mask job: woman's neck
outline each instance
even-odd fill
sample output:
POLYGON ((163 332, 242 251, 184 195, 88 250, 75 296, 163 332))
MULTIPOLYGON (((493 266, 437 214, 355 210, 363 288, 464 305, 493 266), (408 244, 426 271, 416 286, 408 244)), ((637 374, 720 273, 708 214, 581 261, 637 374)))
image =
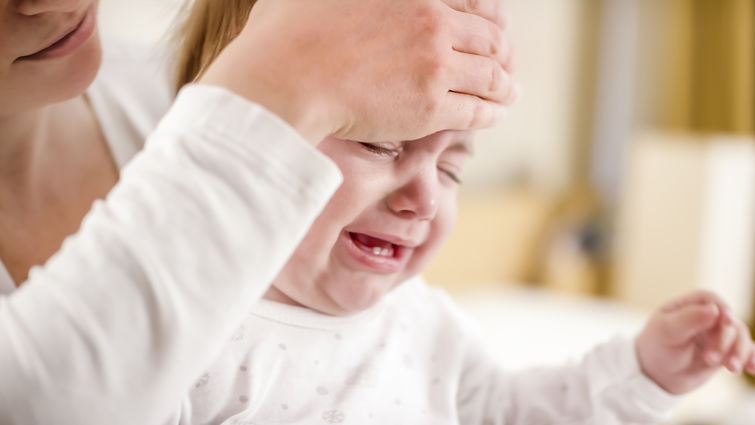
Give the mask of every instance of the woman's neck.
MULTIPOLYGON (((49 188, 50 183, 76 179, 76 174, 85 171, 92 172, 91 167, 114 169, 113 162, 94 114, 82 95, 73 99, 34 110, 27 111, 11 116, 0 117, 0 199, 9 196, 17 196, 20 203, 49 188)), ((56 192, 66 188, 56 187, 56 192)))
POLYGON ((34 111, 0 118, 0 257, 17 283, 25 280, 29 268, 44 261, 58 249, 63 239, 75 231, 94 200, 103 197, 117 181, 118 171, 93 112, 82 96, 34 111))
POLYGON ((50 106, 42 108, 23 112, 12 115, 0 117, 0 188, 15 188, 26 193, 26 188, 33 184, 35 171, 43 160, 45 147, 48 142, 50 131, 50 106))

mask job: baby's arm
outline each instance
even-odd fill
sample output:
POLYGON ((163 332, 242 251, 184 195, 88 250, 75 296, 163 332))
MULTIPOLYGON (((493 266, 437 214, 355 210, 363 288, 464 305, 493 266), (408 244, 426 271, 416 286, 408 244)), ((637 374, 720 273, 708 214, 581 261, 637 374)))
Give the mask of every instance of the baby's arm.
POLYGON ((674 394, 683 394, 698 388, 723 366, 733 373, 740 373, 746 370, 755 374, 755 347, 748 328, 741 320, 735 318, 725 302, 714 294, 704 291, 699 291, 668 303, 652 316, 636 341, 636 351, 643 372, 660 386, 674 394))
POLYGON ((662 423, 677 403, 677 398, 666 392, 643 374, 637 361, 632 340, 616 340, 600 346, 588 353, 579 363, 508 374, 500 371, 493 361, 472 346, 466 362, 467 366, 461 378, 457 405, 461 423, 485 425, 580 424, 618 425, 622 424, 647 425, 662 423))

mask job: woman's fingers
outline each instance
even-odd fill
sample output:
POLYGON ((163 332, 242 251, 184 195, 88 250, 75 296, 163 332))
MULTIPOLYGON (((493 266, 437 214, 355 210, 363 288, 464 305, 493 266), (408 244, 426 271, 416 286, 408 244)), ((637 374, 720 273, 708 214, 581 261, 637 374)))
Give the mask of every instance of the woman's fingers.
POLYGON ((489 57, 498 62, 507 72, 511 73, 512 58, 510 41, 496 24, 479 16, 466 13, 454 12, 455 19, 451 20, 455 26, 453 33, 452 47, 455 51, 489 57))
POLYGON ((449 75, 449 88, 453 92, 477 96, 483 99, 507 105, 513 102, 514 86, 511 76, 495 61, 487 57, 459 52, 453 52, 450 59, 451 63, 449 75))
POLYGON ((507 25, 507 16, 499 0, 443 0, 443 2, 453 9, 458 11, 480 16, 494 23, 499 27, 501 31, 505 29, 507 25))
POLYGON ((452 92, 448 92, 445 100, 441 106, 437 116, 439 122, 435 125, 443 125, 449 128, 460 128, 477 129, 489 127, 502 118, 505 111, 504 106, 498 103, 485 100, 475 96, 471 96, 452 92))
POLYGON ((323 2, 303 2, 292 0, 264 0, 254 10, 244 30, 220 55, 202 77, 202 82, 221 86, 257 102, 287 121, 309 141, 316 144, 328 133, 343 139, 367 141, 412 140, 446 129, 465 130, 491 126, 502 113, 501 107, 512 103, 517 92, 506 69, 511 66, 511 52, 503 33, 505 22, 498 0, 328 0, 323 2), (311 33, 319 34, 316 43, 301 43, 311 33), (285 35, 272 29, 290 27, 285 35))

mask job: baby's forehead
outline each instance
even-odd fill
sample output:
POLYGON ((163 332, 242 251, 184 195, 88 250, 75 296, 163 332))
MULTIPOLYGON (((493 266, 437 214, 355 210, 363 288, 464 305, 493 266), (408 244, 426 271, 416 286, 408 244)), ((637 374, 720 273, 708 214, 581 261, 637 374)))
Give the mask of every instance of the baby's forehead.
POLYGON ((471 142, 476 132, 472 130, 442 130, 444 131, 436 132, 426 137, 431 138, 446 138, 455 141, 462 141, 471 142))
MULTIPOLYGON (((461 131, 455 130, 446 130, 432 134, 423 139, 428 140, 434 140, 442 143, 445 151, 454 151, 462 153, 472 154, 474 151, 474 138, 475 132, 470 130, 461 131)), ((402 142, 405 143, 412 143, 410 142, 402 142)))

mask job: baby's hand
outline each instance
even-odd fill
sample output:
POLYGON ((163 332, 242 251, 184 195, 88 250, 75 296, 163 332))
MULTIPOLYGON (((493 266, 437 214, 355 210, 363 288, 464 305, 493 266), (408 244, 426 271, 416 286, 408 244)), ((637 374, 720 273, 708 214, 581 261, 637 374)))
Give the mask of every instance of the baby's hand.
POLYGON ((684 394, 704 384, 722 365, 735 374, 745 371, 755 375, 755 346, 747 326, 740 320, 734 317, 727 305, 715 294, 705 291, 698 291, 667 304, 654 314, 636 340, 636 351, 642 371, 664 389, 673 394, 684 394))

